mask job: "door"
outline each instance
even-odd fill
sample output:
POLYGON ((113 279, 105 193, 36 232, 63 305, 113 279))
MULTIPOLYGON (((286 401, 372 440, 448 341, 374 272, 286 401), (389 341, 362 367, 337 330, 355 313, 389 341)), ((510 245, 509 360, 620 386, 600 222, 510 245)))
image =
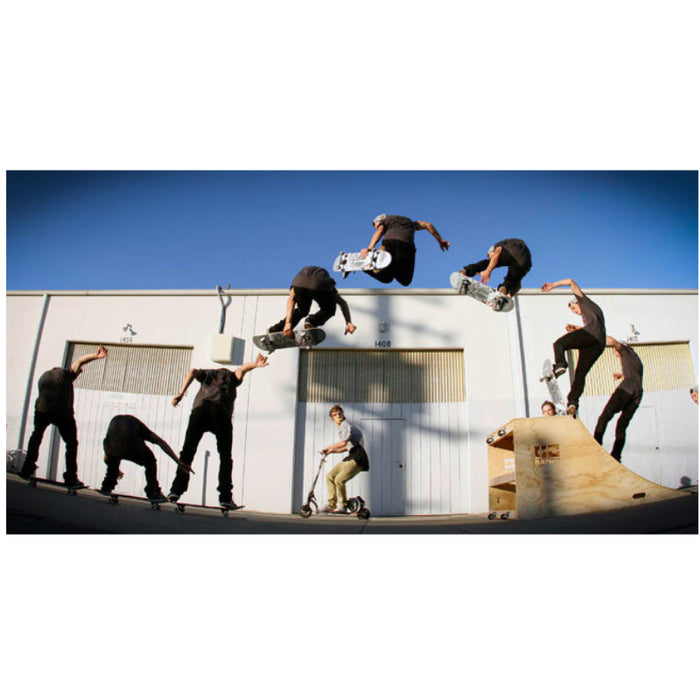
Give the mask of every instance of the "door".
POLYGON ((404 418, 362 418, 361 423, 364 433, 365 446, 369 457, 370 464, 368 492, 365 499, 372 513, 376 515, 403 515, 406 511, 406 481, 407 463, 404 448, 404 418))

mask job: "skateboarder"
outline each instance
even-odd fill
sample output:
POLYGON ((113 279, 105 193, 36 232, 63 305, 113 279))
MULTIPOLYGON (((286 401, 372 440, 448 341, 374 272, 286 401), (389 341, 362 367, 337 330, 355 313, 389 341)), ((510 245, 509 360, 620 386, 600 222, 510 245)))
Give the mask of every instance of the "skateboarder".
POLYGON ((436 239, 442 251, 447 251, 451 244, 442 238, 432 223, 418 220, 412 220, 406 216, 379 214, 373 221, 375 232, 367 248, 362 249, 361 253, 363 258, 382 241, 381 249, 386 250, 392 255, 392 261, 386 268, 379 270, 364 271, 380 282, 387 284, 395 280, 405 287, 411 283, 414 274, 416 249, 414 241, 415 230, 427 230, 436 239))
POLYGON ((616 413, 621 413, 616 425, 614 444, 610 454, 616 460, 620 460, 626 437, 626 430, 633 416, 641 403, 643 395, 642 381, 643 373, 643 365, 638 355, 629 345, 622 343, 607 335, 607 345, 612 346, 614 352, 621 361, 622 373, 614 372, 613 377, 617 380, 623 380, 613 393, 602 412, 595 427, 594 436, 597 442, 602 445, 604 435, 607 425, 616 413))
POLYGON ((541 407, 542 415, 545 416, 556 416, 556 407, 552 401, 547 400, 542 403, 541 407))
POLYGON ((293 330, 303 317, 307 315, 304 328, 317 328, 322 326, 335 314, 336 306, 340 306, 346 325, 344 334, 353 334, 357 327, 352 323, 348 305, 338 292, 334 281, 326 269, 315 266, 308 266, 301 269, 293 279, 287 303, 285 318, 269 328, 267 333, 272 333, 282 331, 286 337, 290 338, 294 337, 293 330), (312 301, 316 301, 320 308, 316 313, 308 316, 312 301))
MULTIPOLYGON (((256 368, 268 366, 268 359, 259 353, 255 360, 242 365, 234 372, 224 368, 210 369, 192 369, 186 376, 180 391, 171 401, 173 406, 178 406, 190 384, 196 379, 201 385, 194 401, 179 459, 181 463, 188 465, 192 463, 198 446, 204 433, 209 431, 215 435, 220 462, 218 480, 219 502, 222 507, 234 509, 238 507, 232 500, 232 415, 238 387, 247 373, 256 368)), ((168 499, 173 502, 177 502, 189 485, 189 472, 179 469, 169 491, 168 499)))
POLYGON ((19 476, 30 480, 37 468, 36 461, 45 430, 50 425, 55 425, 65 443, 65 470, 63 477, 65 485, 70 488, 83 488, 84 484, 77 477, 77 428, 74 413, 74 395, 73 384, 81 372, 84 364, 107 357, 107 349, 100 344, 95 353, 83 355, 72 364, 70 369, 56 367, 43 373, 38 382, 39 394, 35 403, 34 428, 28 442, 26 458, 19 476))
POLYGON ((347 506, 346 483, 360 472, 369 470, 369 460, 363 445, 363 435, 358 427, 349 423, 345 418, 343 408, 337 404, 330 409, 329 416, 337 424, 339 441, 322 449, 322 454, 349 452, 346 458, 334 467, 326 476, 326 480, 328 495, 328 502, 321 512, 347 513, 347 506))
POLYGON ((530 250, 523 240, 515 238, 508 238, 500 241, 491 246, 487 252, 487 258, 478 262, 465 266, 461 271, 465 276, 472 277, 480 273, 481 283, 488 285, 490 280, 491 272, 498 267, 507 267, 509 271, 497 291, 512 297, 521 289, 522 278, 530 271, 532 264, 530 250))
POLYGON ((546 292, 561 286, 570 286, 575 298, 569 302, 569 307, 574 314, 582 316, 584 326, 566 325, 567 333, 554 342, 554 361, 553 370, 555 377, 562 375, 568 366, 565 355, 566 350, 579 349, 579 356, 570 391, 567 397, 567 414, 576 416, 580 397, 584 389, 586 375, 605 349, 606 339, 605 319, 602 310, 584 294, 573 279, 565 279, 552 283, 545 283, 541 289, 546 292))
POLYGON ((104 459, 107 469, 100 492, 107 495, 112 492, 122 474, 119 468, 122 460, 127 460, 145 467, 146 486, 145 491, 147 498, 151 500, 166 500, 161 491, 157 478, 157 464, 155 456, 145 443, 149 442, 158 445, 169 457, 178 464, 178 468, 191 473, 191 468, 179 460, 166 441, 153 432, 135 416, 126 414, 113 417, 109 424, 103 443, 104 459))

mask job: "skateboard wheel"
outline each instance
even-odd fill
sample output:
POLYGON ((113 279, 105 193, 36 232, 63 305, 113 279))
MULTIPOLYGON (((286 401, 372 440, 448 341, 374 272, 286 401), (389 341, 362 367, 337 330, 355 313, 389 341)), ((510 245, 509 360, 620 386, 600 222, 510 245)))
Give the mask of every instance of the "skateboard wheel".
POLYGON ((504 512, 506 513, 502 513, 500 517, 502 520, 506 520, 508 519, 510 514, 509 512, 504 512))
POLYGON ((498 432, 498 436, 501 437, 505 435, 507 431, 506 429, 500 429, 498 432))
POLYGON ((160 505, 157 503, 152 503, 151 506, 151 510, 156 511, 160 510, 160 505))
POLYGON ((362 520, 368 520, 370 517, 370 513, 369 509, 365 508, 361 508, 357 513, 357 517, 362 520))
POLYGON ((497 515, 495 512, 492 512, 488 514, 488 518, 489 520, 493 520, 496 519, 497 515))
POLYGON ((180 504, 176 504, 176 511, 179 513, 184 513, 185 509, 184 505, 180 504))
POLYGON ((34 488, 38 487, 37 486, 37 482, 36 479, 33 478, 29 480, 29 487, 34 488))
POLYGON ((312 511, 311 507, 307 505, 303 505, 300 509, 299 511, 299 515, 303 518, 307 519, 308 518, 312 515, 312 511))
POLYGON ((116 496, 110 496, 109 499, 109 503, 113 505, 117 505, 118 503, 118 497, 116 496))
POLYGON ((494 440, 494 436, 492 435, 486 439, 486 443, 488 444, 492 444, 494 440))
POLYGON ((220 509, 223 517, 228 517, 229 515, 229 509, 225 508, 222 508, 220 509))

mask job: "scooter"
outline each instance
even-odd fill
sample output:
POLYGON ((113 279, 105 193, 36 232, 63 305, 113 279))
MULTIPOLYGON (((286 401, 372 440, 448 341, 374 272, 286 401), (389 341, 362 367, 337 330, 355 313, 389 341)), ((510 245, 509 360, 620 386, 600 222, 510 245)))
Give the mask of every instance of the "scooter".
MULTIPOLYGON (((308 518, 312 515, 318 515, 320 511, 318 505, 315 495, 314 490, 326 459, 327 455, 323 454, 317 471, 305 504, 300 507, 299 514, 302 518, 308 518)), ((335 517, 355 515, 362 520, 368 520, 371 514, 369 509, 365 507, 365 501, 359 496, 348 499, 347 503, 348 513, 328 513, 335 517)))

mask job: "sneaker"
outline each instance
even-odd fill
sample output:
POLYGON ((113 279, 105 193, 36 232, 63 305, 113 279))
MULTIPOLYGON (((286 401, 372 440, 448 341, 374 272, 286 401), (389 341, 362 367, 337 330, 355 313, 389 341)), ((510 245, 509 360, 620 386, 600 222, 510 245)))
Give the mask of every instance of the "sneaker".
POLYGON ((162 492, 163 491, 159 491, 157 494, 153 495, 147 495, 148 500, 152 502, 165 502, 169 500, 162 492))
POLYGON ((234 510, 244 507, 238 505, 232 500, 219 500, 219 506, 228 510, 234 510))
POLYGON ((33 468, 33 469, 26 471, 23 468, 22 470, 18 472, 18 476, 24 480, 29 481, 31 481, 34 477, 35 471, 36 473, 36 468, 33 468))
POLYGON ((109 489, 101 488, 99 489, 98 490, 98 494, 99 493, 106 496, 111 496, 113 492, 113 489, 109 489))
POLYGON ((576 416, 578 410, 577 406, 571 404, 567 406, 567 414, 571 416, 576 416))
POLYGON ((171 491, 168 495, 167 500, 171 502, 177 502, 180 498, 181 496, 182 495, 171 491))
POLYGON ((64 478, 64 483, 65 487, 72 490, 76 490, 86 488, 85 484, 78 479, 74 477, 75 478, 67 478, 69 479, 64 478))
POLYGON ((332 511, 333 513, 338 514, 345 514, 349 513, 347 506, 341 506, 343 507, 339 507, 332 511))
POLYGON ((557 378, 563 374, 564 374, 568 366, 564 365, 558 365, 554 364, 552 368, 553 374, 555 378, 557 378))
POLYGON ((335 506, 332 506, 328 504, 325 505, 319 509, 319 513, 330 513, 335 512, 335 506))

